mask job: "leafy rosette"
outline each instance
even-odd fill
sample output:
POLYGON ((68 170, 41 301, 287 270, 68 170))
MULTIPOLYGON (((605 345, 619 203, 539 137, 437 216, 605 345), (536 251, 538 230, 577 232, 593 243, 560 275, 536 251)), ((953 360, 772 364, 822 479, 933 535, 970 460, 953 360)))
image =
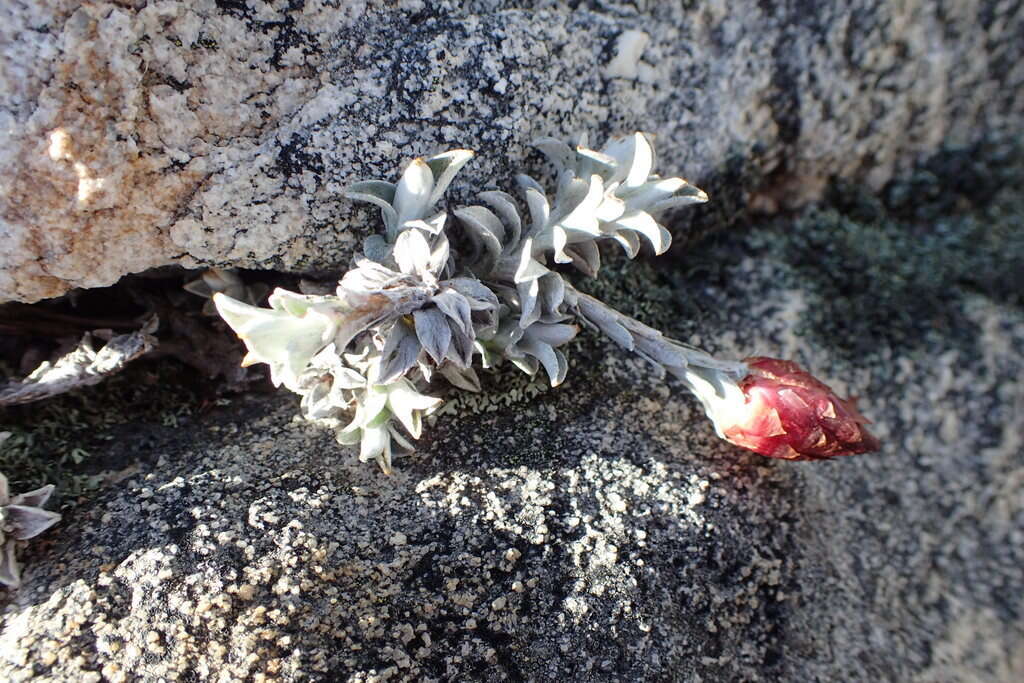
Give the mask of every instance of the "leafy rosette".
MULTIPOLYGON (((662 178, 652 173, 655 160, 653 148, 645 135, 638 132, 631 135, 611 140, 600 152, 588 149, 584 140, 574 149, 557 140, 544 137, 535 143, 558 170, 558 190, 556 204, 567 218, 551 227, 551 244, 556 262, 573 264, 587 275, 595 276, 599 265, 596 248, 581 246, 598 238, 612 238, 620 244, 631 259, 639 252, 641 237, 648 241, 656 254, 662 254, 671 244, 671 233, 651 215, 672 207, 707 202, 708 195, 684 179, 676 177, 662 178)), ((535 193, 539 186, 531 179, 519 181, 535 193)))
MULTIPOLYGON (((351 199, 369 202, 379 206, 386 231, 384 238, 389 243, 394 243, 400 233, 411 227, 417 227, 436 234, 444 227, 444 213, 432 214, 434 208, 458 172, 473 156, 473 151, 460 149, 424 158, 418 158, 409 163, 397 184, 381 180, 371 180, 358 182, 348 187, 344 194, 351 199)), ((371 249, 381 246, 381 238, 376 236, 371 241, 371 249)))
POLYGON ((470 369, 477 330, 494 327, 499 301, 492 291, 466 278, 441 279, 445 273, 451 271, 448 241, 444 233, 429 236, 417 227, 400 232, 393 247, 388 250, 388 260, 396 263, 397 271, 365 258, 341 280, 339 290, 384 297, 395 302, 394 312, 380 328, 386 340, 381 353, 380 382, 387 383, 405 374, 417 365, 424 366, 428 375, 431 371, 425 364, 424 353, 436 368, 450 363, 464 370, 470 369))

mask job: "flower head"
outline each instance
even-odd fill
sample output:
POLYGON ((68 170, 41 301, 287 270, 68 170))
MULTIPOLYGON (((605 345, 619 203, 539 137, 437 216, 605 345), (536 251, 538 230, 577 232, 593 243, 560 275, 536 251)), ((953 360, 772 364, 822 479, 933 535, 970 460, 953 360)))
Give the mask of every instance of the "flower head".
POLYGON ((744 399, 742 409, 732 411, 733 421, 721 427, 724 438, 734 444, 767 456, 792 460, 814 460, 876 451, 881 442, 864 427, 869 421, 858 412, 855 399, 842 399, 830 388, 793 362, 764 357, 753 357, 745 360, 750 371, 739 383, 744 399))

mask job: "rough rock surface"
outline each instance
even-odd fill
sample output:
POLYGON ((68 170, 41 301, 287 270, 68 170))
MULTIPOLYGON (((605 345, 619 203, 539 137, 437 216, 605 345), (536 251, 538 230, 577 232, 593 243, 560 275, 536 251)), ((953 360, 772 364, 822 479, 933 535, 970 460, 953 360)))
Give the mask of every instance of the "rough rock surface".
POLYGON ((686 174, 717 197, 713 217, 731 218, 749 195, 762 210, 799 203, 816 196, 832 174, 881 186, 897 169, 944 143, 967 144, 989 135, 1020 130, 1024 116, 1024 9, 1004 0, 805 2, 513 2, 478 0, 473 2, 173 1, 13 0, 0 6, 0 188, 0 300, 33 301, 62 294, 71 288, 108 285, 127 273, 172 263, 303 270, 344 266, 363 235, 365 213, 339 197, 339 189, 357 179, 392 175, 411 156, 463 145, 483 152, 461 187, 508 186, 510 166, 520 166, 534 137, 590 131, 593 140, 636 129, 657 133, 666 170, 686 174))
MULTIPOLYGON (((907 321, 883 311, 886 330, 902 327, 903 336, 873 333, 867 315, 848 315, 861 295, 880 305, 908 281, 902 271, 842 300, 815 278, 818 267, 839 290, 887 257, 882 239, 855 241, 874 260, 863 266, 841 251, 841 224, 821 223, 834 249, 814 248, 808 224, 786 221, 689 255, 697 275, 662 288, 642 263, 616 276, 612 263, 603 297, 722 355, 761 353, 793 358, 833 381, 840 393, 857 395, 885 445, 882 453, 823 463, 776 462, 743 453, 717 440, 695 404, 608 345, 581 343, 566 384, 550 391, 510 371, 489 379, 483 396, 459 396, 426 432, 421 454, 400 461, 389 479, 334 444, 331 436, 296 419, 294 397, 245 398, 210 418, 193 422, 141 474, 67 515, 63 524, 25 552, 25 586, 9 596, 0 637, 0 676, 7 680, 207 680, 786 680, 1017 681, 1024 677, 1024 443, 1024 313, 1019 302, 971 285, 935 283, 930 263, 921 263, 923 282, 942 294, 937 312, 923 306, 923 294, 907 321), (686 313, 695 302, 705 313, 698 327, 686 313)), ((1024 196, 1016 189, 1016 204, 998 195, 979 223, 1017 234, 1024 217, 1024 196)), ((928 220, 940 243, 961 223, 928 220)), ((935 250, 932 258, 955 262, 960 254, 935 250)), ((922 231, 921 249, 936 244, 922 231)))

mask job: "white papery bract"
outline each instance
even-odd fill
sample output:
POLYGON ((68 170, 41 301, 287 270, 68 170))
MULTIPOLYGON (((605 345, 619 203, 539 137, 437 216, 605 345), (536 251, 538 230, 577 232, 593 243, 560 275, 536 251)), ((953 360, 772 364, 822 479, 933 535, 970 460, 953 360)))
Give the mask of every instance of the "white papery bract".
POLYGON ((701 363, 707 355, 678 352, 685 348, 575 292, 557 268, 568 263, 589 277, 597 276, 600 266, 599 240, 617 240, 633 258, 644 238, 657 254, 667 249, 672 236, 651 214, 672 205, 707 201, 707 195, 680 178, 660 178, 652 173, 654 157, 648 138, 638 133, 611 141, 601 152, 544 138, 536 144, 558 169, 552 198, 534 178, 518 176, 522 204, 510 194, 495 190, 479 193, 479 204, 454 208, 452 219, 436 206, 457 173, 474 154, 464 149, 410 161, 396 184, 378 179, 354 183, 344 195, 379 206, 385 232, 365 239, 361 254, 339 283, 334 296, 307 296, 276 289, 266 310, 229 297, 226 284, 214 298, 219 313, 250 349, 244 363, 268 363, 272 381, 300 394, 305 417, 333 428, 341 444, 360 444, 360 460, 374 460, 389 473, 395 445, 412 450, 407 437, 420 438, 423 416, 440 405, 440 399, 421 393, 426 384, 439 377, 460 389, 479 391, 481 382, 471 364, 477 355, 485 369, 507 360, 533 376, 543 366, 552 387, 564 382, 570 366, 563 347, 579 332, 576 320, 610 333, 611 337, 655 363, 701 363))

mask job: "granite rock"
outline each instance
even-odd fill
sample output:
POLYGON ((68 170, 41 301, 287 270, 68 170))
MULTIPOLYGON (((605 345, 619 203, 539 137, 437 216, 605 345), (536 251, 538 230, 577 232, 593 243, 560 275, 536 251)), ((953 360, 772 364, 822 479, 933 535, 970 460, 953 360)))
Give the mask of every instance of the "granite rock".
POLYGON ((588 3, 477 1, 472 2, 174 1, 15 0, 0 7, 0 220, 0 300, 37 301, 75 288, 108 285, 125 274, 165 265, 217 265, 298 271, 343 268, 364 235, 377 229, 370 213, 340 198, 340 189, 357 179, 393 176, 406 158, 460 145, 481 152, 457 189, 508 187, 512 169, 537 162, 528 145, 538 135, 568 137, 587 130, 594 140, 639 128, 657 134, 664 170, 687 175, 714 195, 709 225, 722 225, 748 206, 769 211, 814 199, 832 175, 881 186, 898 170, 945 144, 963 144, 1021 129, 1024 108, 1024 13, 1018 4, 996 0, 810 2, 588 3))
MULTIPOLYGON (((1019 305, 958 284, 947 287, 943 300, 954 321, 946 328, 930 315, 910 320, 915 334, 870 337, 854 356, 835 334, 837 320, 852 335, 864 321, 841 318, 845 309, 793 254, 809 228, 786 220, 771 229, 731 236, 717 251, 690 254, 706 272, 659 289, 643 263, 626 270, 649 284, 637 288, 610 263, 603 297, 725 357, 760 353, 796 359, 860 402, 885 445, 881 453, 821 463, 778 462, 746 454, 718 440, 695 403, 610 346, 585 338, 576 345, 569 379, 557 390, 527 382, 513 370, 486 376, 483 395, 457 394, 426 431, 418 455, 397 461, 395 475, 385 477, 297 416, 293 396, 245 397, 181 430, 179 439, 146 456, 143 472, 66 514, 64 523, 26 551, 23 588, 7 596, 0 636, 0 675, 6 680, 237 680, 813 680, 1014 681, 1024 675, 1022 611, 1024 547, 1024 313, 1019 305), (684 313, 695 300, 706 312, 698 328, 684 313)), ((832 280, 853 276, 832 268, 832 280)))

